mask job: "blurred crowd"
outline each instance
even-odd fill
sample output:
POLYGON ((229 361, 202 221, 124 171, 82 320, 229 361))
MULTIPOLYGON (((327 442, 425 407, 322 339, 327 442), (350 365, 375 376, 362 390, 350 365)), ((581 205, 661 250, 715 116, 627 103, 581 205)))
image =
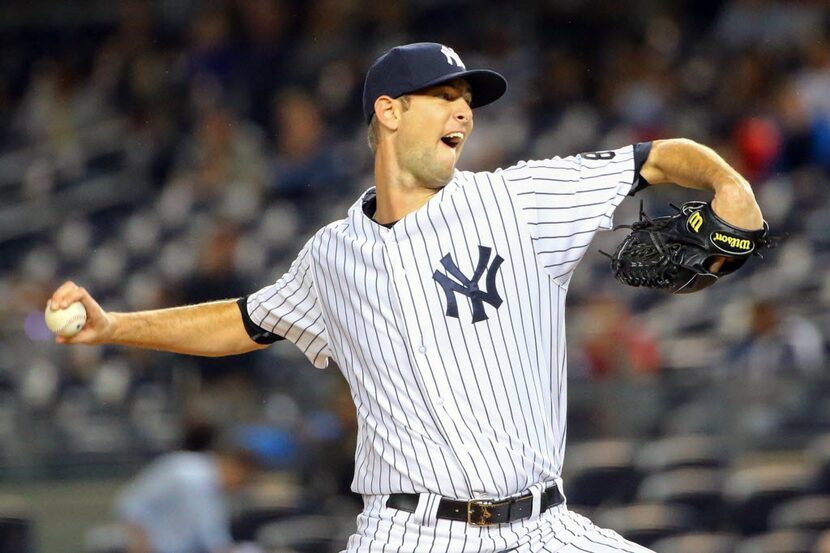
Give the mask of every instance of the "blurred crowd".
MULTIPOLYGON (((455 48, 469 67, 487 66, 505 74, 511 86, 503 101, 476 111, 476 130, 460 163, 461 169, 490 170, 524 159, 564 155, 668 137, 688 137, 713 147, 752 182, 773 232, 787 236, 767 260, 753 259, 741 273, 700 294, 676 299, 615 284, 603 257, 592 252, 577 271, 570 290, 569 337, 572 375, 585 380, 656 378, 682 373, 717 381, 738 374, 755 381, 782 374, 821 376, 826 368, 830 266, 830 11, 823 0, 741 0, 661 2, 398 0, 370 3, 357 0, 122 0, 84 3, 85 14, 54 1, 55 17, 44 17, 45 9, 0 8, 0 214, 0 329, 0 466, 11 467, 73 454, 85 462, 113 462, 171 449, 186 417, 206 415, 259 429, 251 437, 271 455, 274 466, 304 471, 323 494, 348 488, 353 418, 340 377, 313 370, 289 345, 237 358, 195 359, 115 348, 75 349, 52 346, 39 315, 51 290, 68 277, 84 285, 109 309, 144 309, 245 295, 280 277, 311 232, 341 216, 359 192, 372 185, 372 161, 359 108, 364 73, 374 58, 396 43, 438 41, 455 48), (40 438, 19 439, 31 427, 40 438), (306 463, 298 469, 297 447, 306 463)), ((688 191, 659 190, 641 194, 650 212, 669 213, 668 203, 690 199, 688 191)), ((617 212, 617 224, 636 218, 638 200, 630 200, 617 212)), ((607 232, 594 248, 611 249, 619 237, 607 232)))

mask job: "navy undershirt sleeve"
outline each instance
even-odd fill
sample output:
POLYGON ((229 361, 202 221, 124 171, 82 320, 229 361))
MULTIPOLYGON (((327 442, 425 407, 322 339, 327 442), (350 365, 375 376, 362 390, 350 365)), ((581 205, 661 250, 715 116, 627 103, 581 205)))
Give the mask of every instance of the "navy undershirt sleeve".
POLYGON ((646 187, 650 186, 650 184, 640 173, 641 169, 648 158, 652 147, 652 141, 634 144, 634 157, 635 167, 634 167, 636 176, 631 191, 628 195, 632 196, 646 187))
POLYGON ((238 299, 237 301, 242 317, 243 323, 248 334, 253 341, 259 344, 270 344, 280 340, 286 339, 279 335, 266 331, 254 323, 250 318, 247 308, 247 298, 249 297, 245 296, 238 299))

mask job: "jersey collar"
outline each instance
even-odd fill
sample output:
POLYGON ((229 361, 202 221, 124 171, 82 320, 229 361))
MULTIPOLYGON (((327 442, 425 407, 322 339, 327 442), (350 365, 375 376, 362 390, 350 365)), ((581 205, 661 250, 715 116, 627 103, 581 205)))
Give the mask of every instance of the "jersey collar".
POLYGON ((456 169, 450 182, 418 209, 389 226, 378 223, 372 218, 376 208, 376 187, 371 187, 364 191, 359 198, 348 210, 348 220, 357 233, 373 239, 387 241, 397 234, 405 232, 406 221, 415 216, 424 212, 428 213, 450 196, 458 189, 461 173, 456 169))

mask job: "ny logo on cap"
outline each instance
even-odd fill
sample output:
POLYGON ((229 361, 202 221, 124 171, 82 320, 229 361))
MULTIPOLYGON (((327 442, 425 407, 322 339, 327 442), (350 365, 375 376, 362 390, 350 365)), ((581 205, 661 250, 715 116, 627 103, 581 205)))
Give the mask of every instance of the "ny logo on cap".
POLYGON ((442 45, 441 52, 446 56, 448 64, 453 65, 453 64, 461 68, 466 70, 466 67, 456 52, 451 48, 442 45))
POLYGON ((451 254, 447 253, 441 260, 442 265, 455 280, 436 270, 433 274, 433 278, 444 290, 447 301, 446 316, 450 317, 459 318, 458 309, 455 293, 465 296, 471 301, 473 323, 488 319, 484 306, 485 302, 497 309, 503 303, 496 287, 496 277, 501 264, 504 260, 497 253, 491 264, 490 257, 492 252, 491 248, 478 245, 479 259, 473 275, 469 278, 461 272, 457 265, 453 262, 451 254), (485 269, 487 273, 485 284, 487 291, 479 289, 479 282, 484 275, 485 269))

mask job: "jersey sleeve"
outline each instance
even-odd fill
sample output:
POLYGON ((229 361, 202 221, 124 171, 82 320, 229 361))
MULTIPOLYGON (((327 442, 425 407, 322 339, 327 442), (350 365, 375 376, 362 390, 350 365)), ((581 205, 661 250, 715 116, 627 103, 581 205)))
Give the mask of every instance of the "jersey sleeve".
POLYGON ((589 152, 561 158, 522 162, 503 171, 505 182, 517 200, 516 207, 528 225, 539 263, 551 278, 565 283, 586 252, 591 240, 599 229, 612 229, 614 212, 624 198, 647 185, 639 176, 639 171, 650 150, 650 142, 643 145, 629 146, 609 151, 589 152))
POLYGON ((269 285, 250 295, 245 300, 245 308, 242 312, 246 328, 251 338, 259 343, 267 343, 283 338, 293 342, 317 368, 326 368, 331 357, 323 315, 313 277, 310 247, 312 239, 307 242, 287 272, 273 284, 269 285))

